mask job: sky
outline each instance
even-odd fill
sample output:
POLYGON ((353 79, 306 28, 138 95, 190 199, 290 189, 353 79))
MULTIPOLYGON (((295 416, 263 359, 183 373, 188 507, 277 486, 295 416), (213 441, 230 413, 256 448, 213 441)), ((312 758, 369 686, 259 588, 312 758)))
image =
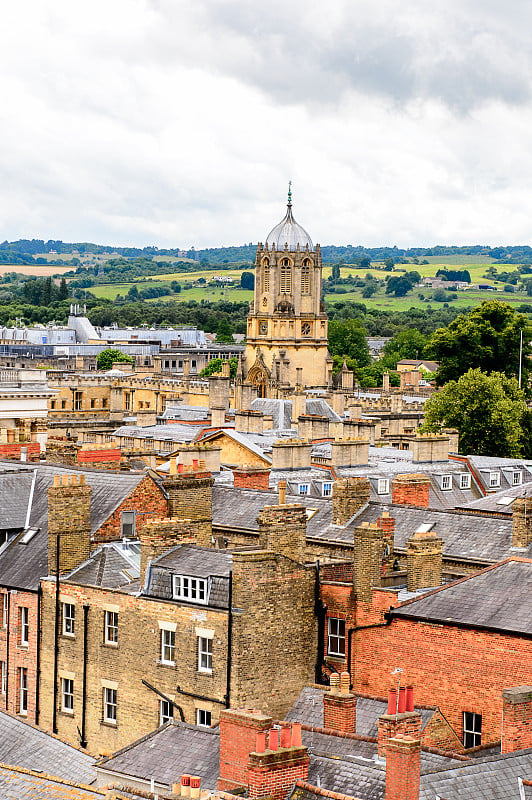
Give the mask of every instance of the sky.
POLYGON ((198 248, 262 241, 284 214, 288 181, 293 181, 294 216, 320 244, 427 246, 438 244, 532 244, 532 4, 527 0, 218 0, 18 0, 3 6, 0 57, 0 239, 40 238, 122 245, 198 248))

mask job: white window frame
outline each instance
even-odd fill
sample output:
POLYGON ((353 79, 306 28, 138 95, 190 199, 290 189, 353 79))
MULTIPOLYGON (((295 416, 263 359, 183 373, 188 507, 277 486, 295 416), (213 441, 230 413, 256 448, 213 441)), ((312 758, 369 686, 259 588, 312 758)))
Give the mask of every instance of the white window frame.
POLYGON ((105 723, 116 725, 117 723, 117 689, 109 687, 104 687, 103 692, 103 718, 105 723))
POLYGON ((500 473, 498 472, 490 472, 489 475, 489 488, 495 488, 500 486, 500 473))
POLYGON ((0 661, 0 694, 5 696, 7 689, 7 666, 6 661, 0 661))
POLYGON ((63 677, 61 680, 61 709, 63 713, 72 714, 74 713, 74 682, 72 678, 67 678, 63 677))
POLYGON ((332 482, 323 482, 322 485, 322 496, 324 497, 328 497, 332 496, 332 482))
POLYGON ((20 644, 23 648, 29 646, 29 608, 25 606, 20 606, 20 644))
POLYGON ((328 617, 327 638, 327 655, 341 657, 345 657, 346 641, 346 625, 344 619, 333 617, 328 617), (341 649, 341 644, 343 641, 343 649, 341 649))
POLYGON ((2 627, 6 629, 8 624, 9 608, 9 592, 5 591, 3 594, 2 609, 2 627))
POLYGON ((175 666, 175 652, 176 632, 173 630, 162 628, 161 631, 161 642, 160 663, 166 665, 175 666))
POLYGON ((173 722, 173 704, 171 701, 163 700, 161 699, 159 703, 159 726, 162 726, 169 722, 173 722))
POLYGON ((310 487, 309 483, 302 483, 298 485, 298 494, 302 496, 308 496, 310 491, 310 487))
POLYGON ((28 670, 24 667, 19 667, 19 714, 23 715, 27 715, 28 711, 28 670))
POLYGON ((482 715, 475 712, 469 712, 463 711, 463 743, 466 748, 480 746, 482 735, 482 715), (468 737, 472 737, 471 738, 468 743, 468 737))
POLYGON ((184 575, 173 575, 173 595, 174 599, 179 599, 202 604, 207 604, 209 596, 209 587, 210 583, 208 579, 184 575))
POLYGON ((212 725, 212 712, 209 710, 197 708, 196 711, 196 725, 200 727, 205 727, 210 728, 212 725))
POLYGON ((523 480, 523 475, 522 471, 518 471, 516 470, 512 472, 512 486, 518 486, 522 484, 523 480))
POLYGON ((108 645, 117 646, 118 644, 118 612, 109 610, 105 610, 104 619, 104 643, 108 645))
POLYGON ((461 473, 460 476, 460 489, 464 490, 465 489, 470 489, 471 487, 471 475, 468 473, 461 473))
POLYGON ((212 674, 213 656, 213 637, 198 636, 198 672, 209 674, 212 674))
POLYGON ((121 511, 121 538, 136 538, 136 511, 134 510, 121 511))
POLYGON ((389 479, 383 478, 379 478, 377 482, 377 494, 381 495, 382 494, 389 494, 389 479))
POLYGON ((440 475, 440 486, 442 491, 448 491, 452 490, 452 475, 448 474, 440 475))
POLYGON ((75 607, 74 603, 64 602, 62 604, 62 635, 73 638, 75 637, 75 607))

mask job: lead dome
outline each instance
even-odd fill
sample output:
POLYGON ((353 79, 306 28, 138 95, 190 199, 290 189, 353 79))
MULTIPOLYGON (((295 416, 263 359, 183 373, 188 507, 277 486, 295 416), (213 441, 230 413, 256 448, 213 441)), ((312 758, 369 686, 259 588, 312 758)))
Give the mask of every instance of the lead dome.
POLYGON ((295 221, 292 211, 291 192, 289 190, 287 209, 286 214, 282 221, 271 230, 266 239, 266 246, 278 250, 284 250, 285 246, 289 251, 295 251, 297 248, 304 249, 308 246, 309 251, 313 251, 314 247, 313 243, 309 235, 305 229, 295 221))

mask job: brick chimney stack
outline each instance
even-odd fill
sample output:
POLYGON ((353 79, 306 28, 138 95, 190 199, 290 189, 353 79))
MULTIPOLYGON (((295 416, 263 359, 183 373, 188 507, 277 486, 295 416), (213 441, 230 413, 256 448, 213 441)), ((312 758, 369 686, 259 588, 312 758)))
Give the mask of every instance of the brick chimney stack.
POLYGON ((269 487, 270 469, 266 467, 262 467, 244 464, 240 467, 233 470, 234 488, 247 488, 262 491, 267 491, 269 487))
POLYGON ((523 749, 532 748, 532 686, 519 686, 503 690, 503 715, 501 741, 501 750, 503 754, 523 749))
POLYGON ((350 688, 351 681, 349 672, 342 672, 340 676, 335 674, 331 675, 330 690, 324 694, 323 698, 324 718, 324 727, 346 733, 356 733, 356 708, 357 700, 355 695, 351 693, 350 688))
POLYGON ((370 484, 366 477, 350 477, 333 483, 332 508, 332 523, 338 525, 345 525, 351 517, 367 503, 369 502, 370 494, 370 484))
POLYGON ((268 796, 276 800, 285 800, 291 788, 296 780, 307 780, 309 760, 307 749, 302 743, 300 723, 283 723, 280 730, 272 727, 272 718, 262 714, 257 710, 237 709, 229 709, 221 711, 220 720, 220 768, 218 784, 218 791, 235 791, 242 788, 247 790, 249 798, 254 799, 268 796))
POLYGON ((90 515, 92 488, 85 483, 85 476, 76 474, 70 475, 54 475, 54 482, 48 491, 48 574, 54 574, 56 570, 56 550, 57 538, 59 534, 59 573, 69 572, 89 557, 90 553, 91 525, 90 515))
POLYGON ((146 570, 149 562, 159 557, 176 545, 184 543, 191 543, 196 544, 197 540, 196 532, 198 528, 189 520, 178 520, 174 518, 166 518, 162 519, 151 519, 141 526, 138 533, 140 541, 140 587, 144 586, 146 570))
POLYGON ((421 526, 407 542, 406 548, 407 552, 407 591, 414 592, 422 588, 441 586, 442 581, 442 557, 443 541, 433 531, 425 529, 429 526, 421 526))
POLYGON ((398 733, 394 738, 388 739, 385 746, 386 758, 386 771, 385 800, 419 800, 420 784, 420 756, 421 750, 420 739, 398 733))
POLYGON ((258 521, 261 545, 264 549, 279 553, 295 561, 303 562, 305 558, 307 516, 305 507, 300 504, 281 504, 277 506, 266 506, 259 512, 258 521))
POLYGON ((532 542, 532 498, 528 498, 524 497, 515 499, 512 505, 512 547, 526 549, 532 542))
POLYGON ((398 735, 408 735, 416 739, 421 735, 422 720, 421 715, 414 710, 413 686, 399 688, 399 697, 397 689, 389 689, 388 706, 386 713, 380 716, 377 723, 378 731, 378 752, 381 757, 386 757, 386 745, 388 740, 394 738, 398 735))
POLYGON ((358 601, 368 602, 372 600, 373 587, 378 587, 381 583, 383 548, 383 531, 378 525, 365 522, 354 530, 354 543, 353 584, 355 596, 358 601))
POLYGON ((395 519, 391 517, 388 511, 383 511, 381 516, 377 520, 376 522, 383 532, 383 545, 384 549, 383 554, 383 564, 385 569, 389 569, 392 562, 393 562, 394 546, 395 519))
POLYGON ((429 508, 429 500, 430 478, 424 474, 402 474, 393 479, 392 484, 392 503, 400 505, 408 505, 429 508))
POLYGON ((179 465, 180 472, 173 456, 170 460, 170 474, 163 484, 169 496, 168 503, 168 516, 180 520, 190 520, 194 525, 197 531, 197 545, 207 547, 211 545, 212 529, 212 489, 214 481, 209 471, 200 471, 199 465, 194 464, 187 468, 179 465))

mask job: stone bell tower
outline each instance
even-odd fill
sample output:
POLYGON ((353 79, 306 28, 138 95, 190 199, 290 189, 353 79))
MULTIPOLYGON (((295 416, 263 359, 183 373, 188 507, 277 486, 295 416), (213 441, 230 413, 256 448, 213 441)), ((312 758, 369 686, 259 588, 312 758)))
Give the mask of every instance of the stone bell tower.
POLYGON ((321 286, 322 266, 320 246, 314 245, 308 233, 295 221, 292 211, 291 189, 289 189, 286 216, 268 235, 265 244, 259 243, 256 256, 254 298, 247 321, 246 382, 255 384, 261 397, 274 397, 291 388, 324 387, 329 383, 332 364, 327 348, 327 318, 321 300, 321 286))

